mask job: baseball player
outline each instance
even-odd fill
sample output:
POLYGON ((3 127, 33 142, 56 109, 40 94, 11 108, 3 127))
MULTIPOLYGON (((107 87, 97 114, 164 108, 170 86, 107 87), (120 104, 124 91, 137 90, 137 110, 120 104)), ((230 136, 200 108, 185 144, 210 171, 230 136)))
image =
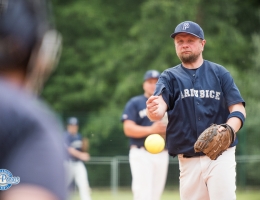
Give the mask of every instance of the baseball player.
POLYGON ((75 117, 70 117, 67 121, 67 130, 65 133, 65 140, 69 156, 68 163, 68 186, 75 178, 75 182, 78 187, 81 200, 91 200, 90 193, 87 171, 83 162, 84 161, 88 161, 90 158, 89 153, 85 152, 87 150, 87 146, 86 141, 84 144, 84 141, 81 136, 78 132, 79 127, 78 126, 78 119, 75 117))
MULTIPOLYGON (((186 21, 178 24, 171 36, 174 40, 175 48, 177 55, 182 63, 166 70, 162 73, 158 81, 154 95, 149 98, 147 102, 147 109, 148 117, 153 121, 161 119, 165 112, 167 112, 169 122, 167 128, 166 135, 167 147, 170 155, 174 157, 178 155, 180 172, 180 195, 182 200, 231 200, 236 199, 235 189, 236 191, 236 172, 235 149, 238 141, 235 135, 243 125, 246 116, 245 107, 245 103, 233 79, 227 69, 220 65, 203 59, 202 53, 206 42, 202 28, 196 23, 190 21, 186 21), (220 153, 218 158, 212 159, 210 155, 203 152, 195 152, 194 145, 201 133, 212 124, 221 124, 215 134, 220 135, 222 131, 226 131, 225 127, 230 127, 233 131, 232 135, 233 139, 229 146, 220 153)), ((213 152, 218 150, 216 148, 213 152)))
POLYGON ((157 70, 150 70, 145 73, 144 78, 143 86, 144 94, 131 98, 127 103, 123 112, 121 120, 123 123, 123 127, 125 135, 130 138, 130 146, 129 159, 132 177, 132 189, 134 200, 159 200, 163 192, 166 180, 168 168, 168 164, 169 160, 168 152, 165 150, 158 154, 152 154, 145 150, 144 146, 144 142, 147 136, 154 133, 158 133, 165 137, 166 128, 166 124, 160 121, 156 122, 151 122, 148 118, 146 114, 146 102, 149 97, 154 93, 156 83, 160 74, 157 70))
POLYGON ((36 91, 40 91, 42 84, 57 61, 61 39, 59 34, 53 28, 48 19, 50 13, 47 8, 47 1, 43 0, 1 0, 0 5, 0 105, 0 174, 1 178, 0 197, 1 200, 29 200, 33 199, 42 200, 65 200, 67 196, 65 182, 65 174, 64 165, 65 153, 62 141, 62 128, 59 121, 49 108, 37 97, 36 91), (20 180, 13 184, 13 179, 20 180), (8 171, 11 173, 3 173, 8 171))

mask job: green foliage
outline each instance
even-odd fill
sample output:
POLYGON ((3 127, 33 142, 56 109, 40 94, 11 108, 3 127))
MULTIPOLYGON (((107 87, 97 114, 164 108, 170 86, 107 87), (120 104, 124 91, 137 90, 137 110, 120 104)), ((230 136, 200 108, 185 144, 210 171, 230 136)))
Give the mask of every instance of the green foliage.
POLYGON ((207 42, 204 51, 204 58, 223 65, 230 71, 246 102, 247 116, 246 124, 241 132, 247 136, 242 138, 251 145, 239 150, 240 154, 250 153, 259 154, 258 135, 259 113, 260 105, 258 100, 260 96, 258 76, 260 68, 260 50, 259 46, 260 40, 259 12, 260 5, 258 1, 218 0, 220 1, 206 0, 180 1, 174 0, 170 1, 140 0, 127 1, 115 0, 80 0, 76 1, 66 0, 54 0, 53 10, 55 15, 56 26, 63 36, 63 49, 61 59, 57 69, 47 83, 42 95, 61 116, 63 120, 70 115, 79 116, 82 122, 81 127, 82 133, 90 138, 91 148, 91 154, 113 156, 119 153, 128 154, 128 140, 123 133, 120 117, 126 102, 131 97, 142 93, 142 80, 144 72, 149 69, 155 69, 162 71, 179 63, 170 34, 174 31, 176 25, 185 20, 191 20, 200 24, 203 28, 207 42))

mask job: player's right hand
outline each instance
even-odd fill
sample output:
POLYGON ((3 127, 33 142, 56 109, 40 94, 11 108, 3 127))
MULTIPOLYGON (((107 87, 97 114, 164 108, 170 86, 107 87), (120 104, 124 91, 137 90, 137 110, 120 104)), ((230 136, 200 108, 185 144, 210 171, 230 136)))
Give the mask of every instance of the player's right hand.
POLYGON ((155 121, 161 120, 165 113, 167 109, 167 106, 162 97, 163 96, 151 96, 146 102, 146 107, 147 115, 150 120, 155 121))
POLYGON ((158 115, 159 102, 158 99, 160 97, 156 96, 151 96, 146 102, 146 107, 147 107, 146 109, 148 118, 154 121, 155 121, 159 120, 158 115))
POLYGON ((159 102, 158 100, 159 96, 151 96, 151 98, 150 96, 146 102, 147 109, 149 113, 154 114, 156 114, 157 109, 158 111, 159 106, 159 102))

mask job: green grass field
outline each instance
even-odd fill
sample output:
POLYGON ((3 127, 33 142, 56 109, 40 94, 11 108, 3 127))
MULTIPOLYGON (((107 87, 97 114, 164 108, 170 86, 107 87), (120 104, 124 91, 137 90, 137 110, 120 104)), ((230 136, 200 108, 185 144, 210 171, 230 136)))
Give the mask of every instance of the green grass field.
MULTIPOLYGON (((131 200, 133 199, 131 191, 129 189, 119 190, 116 194, 112 194, 112 192, 108 189, 92 189, 92 193, 91 194, 92 200, 131 200)), ((237 200, 260 200, 260 190, 256 190, 250 189, 252 190, 247 189, 249 190, 238 190, 237 193, 237 200)), ((162 200, 179 200, 179 192, 176 190, 171 191, 169 190, 165 190, 161 199, 162 200)), ((74 193, 74 195, 69 199, 72 200, 80 200, 78 193, 74 193)))

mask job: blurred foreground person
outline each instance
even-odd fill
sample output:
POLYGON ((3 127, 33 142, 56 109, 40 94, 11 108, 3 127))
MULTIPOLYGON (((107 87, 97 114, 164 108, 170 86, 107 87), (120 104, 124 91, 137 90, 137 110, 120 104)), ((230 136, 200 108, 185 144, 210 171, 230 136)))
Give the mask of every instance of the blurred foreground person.
POLYGON ((0 5, 0 111, 0 200, 61 200, 66 199, 66 195, 64 161, 64 149, 62 141, 62 129, 58 120, 48 107, 38 99, 38 95, 44 82, 52 70, 59 56, 61 39, 60 35, 53 29, 48 21, 47 1, 37 0, 1 0, 0 5))

